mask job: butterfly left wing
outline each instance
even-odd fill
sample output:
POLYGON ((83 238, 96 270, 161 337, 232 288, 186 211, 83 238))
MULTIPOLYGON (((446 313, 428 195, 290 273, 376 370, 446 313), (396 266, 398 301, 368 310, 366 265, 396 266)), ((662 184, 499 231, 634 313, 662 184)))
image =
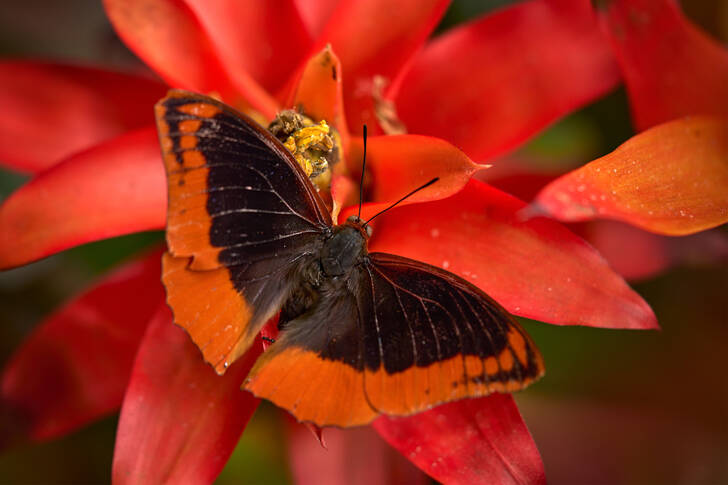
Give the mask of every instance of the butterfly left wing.
POLYGON ((372 253, 368 262, 356 267, 346 284, 331 289, 327 308, 317 308, 302 319, 290 322, 281 333, 279 340, 262 356, 248 378, 246 388, 290 411, 300 420, 323 425, 349 426, 369 423, 379 414, 409 415, 445 402, 497 392, 511 392, 525 387, 543 374, 542 357, 529 337, 503 308, 474 285, 450 273, 420 262, 388 254, 372 253))
POLYGON ((249 348, 262 325, 279 310, 295 283, 295 271, 304 260, 313 256, 331 222, 328 212, 304 173, 284 146, 269 133, 244 115, 209 97, 183 91, 172 91, 154 107, 167 177, 169 198, 166 235, 169 251, 163 258, 163 279, 167 292, 167 300, 174 313, 175 322, 186 329, 207 360, 219 373, 249 348))

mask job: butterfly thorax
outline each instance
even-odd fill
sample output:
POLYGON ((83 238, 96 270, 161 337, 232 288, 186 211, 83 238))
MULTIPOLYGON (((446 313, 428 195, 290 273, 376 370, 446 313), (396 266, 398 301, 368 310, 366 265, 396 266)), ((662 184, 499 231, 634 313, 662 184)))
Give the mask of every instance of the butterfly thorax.
POLYGON ((331 234, 325 241, 321 253, 320 263, 325 276, 330 277, 340 276, 348 273, 350 269, 364 258, 367 254, 366 232, 363 231, 359 225, 351 223, 347 223, 332 228, 331 234))

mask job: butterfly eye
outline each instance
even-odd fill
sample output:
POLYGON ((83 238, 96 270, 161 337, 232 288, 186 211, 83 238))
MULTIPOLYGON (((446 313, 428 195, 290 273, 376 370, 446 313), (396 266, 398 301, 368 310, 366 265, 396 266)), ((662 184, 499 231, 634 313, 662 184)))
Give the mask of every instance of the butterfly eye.
POLYGON ((347 222, 353 223, 355 224, 359 224, 361 221, 360 217, 356 216, 357 215, 352 215, 347 218, 347 222))
POLYGON ((365 225, 365 229, 368 237, 371 237, 373 232, 372 227, 367 225, 366 227, 365 225))

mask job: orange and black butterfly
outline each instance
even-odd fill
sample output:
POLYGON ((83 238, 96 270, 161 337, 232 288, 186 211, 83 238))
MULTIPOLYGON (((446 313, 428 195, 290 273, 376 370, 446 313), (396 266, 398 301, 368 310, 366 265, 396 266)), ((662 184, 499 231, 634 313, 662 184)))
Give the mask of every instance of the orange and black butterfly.
POLYGON ((278 338, 261 356, 245 381, 245 389, 290 411, 297 419, 320 425, 350 426, 367 424, 380 414, 407 415, 453 400, 521 389, 543 374, 542 358, 530 338, 499 304, 475 286, 447 271, 399 256, 367 252, 368 226, 356 217, 334 226, 328 209, 295 159, 278 139, 244 115, 211 98, 183 91, 173 91, 156 105, 156 117, 168 181, 169 197, 167 233, 168 251, 163 258, 163 279, 176 324, 185 328, 208 361, 219 374, 249 349, 265 322, 280 312, 278 338))

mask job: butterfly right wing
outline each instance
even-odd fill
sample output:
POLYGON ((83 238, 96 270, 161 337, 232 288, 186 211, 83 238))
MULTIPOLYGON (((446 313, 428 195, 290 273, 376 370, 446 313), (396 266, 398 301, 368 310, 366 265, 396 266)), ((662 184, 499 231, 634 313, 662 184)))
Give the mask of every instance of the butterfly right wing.
POLYGON ((300 420, 320 425, 349 426, 367 424, 380 414, 409 415, 449 401, 521 389, 541 376, 544 370, 541 355, 523 329, 501 306, 472 284, 450 273, 420 262, 388 254, 372 253, 369 261, 356 267, 347 282, 329 282, 333 287, 321 289, 328 297, 310 312, 286 324, 275 343, 259 359, 246 381, 246 389, 287 409, 300 420))
POLYGON ((542 356, 529 336, 504 308, 473 284, 449 272, 421 262, 390 254, 371 253, 363 286, 368 294, 361 298, 360 306, 363 310, 364 332, 364 389, 370 403, 381 413, 399 415, 412 414, 442 403, 464 398, 483 396, 495 392, 512 392, 523 388, 543 375, 544 369, 542 356))
POLYGON ((318 252, 323 233, 331 223, 330 215, 303 172, 280 142, 248 118, 212 98, 183 91, 172 91, 155 107, 158 128, 168 182, 169 202, 166 234, 169 251, 163 257, 163 279, 176 323, 186 329, 207 360, 220 373, 248 349, 262 325, 279 310, 294 283, 294 274, 300 264, 318 252))

